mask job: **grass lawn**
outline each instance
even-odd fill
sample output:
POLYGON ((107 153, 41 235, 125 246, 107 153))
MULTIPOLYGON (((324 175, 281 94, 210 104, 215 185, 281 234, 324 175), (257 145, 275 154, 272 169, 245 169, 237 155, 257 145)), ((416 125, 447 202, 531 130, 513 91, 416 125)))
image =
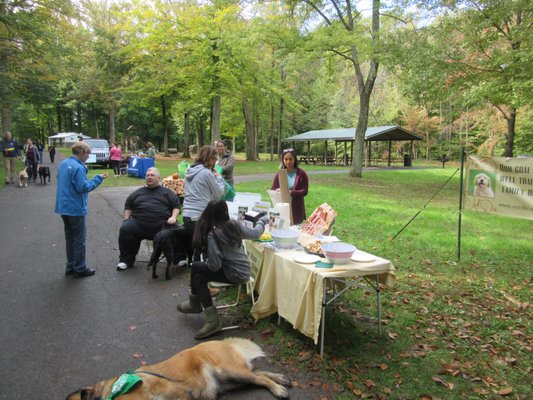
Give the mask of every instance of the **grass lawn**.
MULTIPOLYGON (((454 168, 427 170, 409 170, 365 173, 363 178, 354 180, 345 175, 310 176, 310 191, 305 201, 308 213, 324 201, 339 212, 333 234, 360 248, 391 260, 397 268, 397 286, 383 293, 382 300, 385 323, 383 335, 379 338, 373 314, 375 297, 358 289, 350 291, 336 305, 337 313, 327 312, 325 358, 320 358, 313 343, 285 322, 279 328, 275 317, 259 321, 258 329, 265 340, 278 345, 279 357, 290 366, 319 374, 320 378, 314 384, 330 385, 336 399, 369 398, 419 399, 495 398, 510 392, 510 398, 525 399, 531 394, 530 376, 532 343, 530 298, 533 257, 533 221, 469 212, 463 212, 462 237, 462 261, 457 263, 458 173, 425 209, 395 240, 390 240, 426 203, 454 172, 454 168)), ((264 193, 270 182, 239 183, 237 191, 264 193)))

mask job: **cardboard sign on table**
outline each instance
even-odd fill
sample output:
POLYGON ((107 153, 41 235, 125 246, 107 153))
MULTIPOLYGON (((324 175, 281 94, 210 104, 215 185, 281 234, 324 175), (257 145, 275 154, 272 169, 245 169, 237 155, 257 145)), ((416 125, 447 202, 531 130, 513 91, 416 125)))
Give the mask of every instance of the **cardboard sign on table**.
MULTIPOLYGON (((287 170, 285 169, 280 169, 278 172, 279 183, 280 187, 281 197, 282 202, 285 203, 291 204, 291 198, 289 190, 287 170)), ((292 226, 293 224, 292 207, 290 207, 290 222, 292 226)))

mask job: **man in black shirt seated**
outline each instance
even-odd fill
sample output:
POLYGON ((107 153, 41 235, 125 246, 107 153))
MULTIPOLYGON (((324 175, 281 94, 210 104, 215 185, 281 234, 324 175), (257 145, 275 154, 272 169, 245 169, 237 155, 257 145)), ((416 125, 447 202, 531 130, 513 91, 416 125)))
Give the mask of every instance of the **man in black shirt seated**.
POLYGON ((179 214, 180 202, 176 194, 172 190, 159 185, 161 178, 159 172, 154 166, 146 171, 146 186, 139 188, 129 195, 125 202, 124 219, 120 228, 118 241, 119 241, 120 258, 117 267, 118 271, 133 267, 136 256, 139 250, 140 244, 143 239, 153 240, 155 234, 161 230, 164 224, 174 225, 179 214))

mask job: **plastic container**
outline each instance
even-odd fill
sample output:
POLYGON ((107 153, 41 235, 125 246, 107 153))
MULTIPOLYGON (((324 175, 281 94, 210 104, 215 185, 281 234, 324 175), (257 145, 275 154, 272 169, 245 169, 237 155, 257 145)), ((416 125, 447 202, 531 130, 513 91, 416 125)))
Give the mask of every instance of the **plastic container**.
POLYGON ((352 256, 356 249, 356 247, 352 245, 347 243, 337 242, 329 243, 322 244, 321 248, 326 258, 332 263, 337 265, 342 264, 349 262, 352 256))
POLYGON ((274 230, 270 232, 275 243, 278 247, 283 248, 291 248, 295 246, 301 233, 293 230, 288 229, 286 230, 274 230))

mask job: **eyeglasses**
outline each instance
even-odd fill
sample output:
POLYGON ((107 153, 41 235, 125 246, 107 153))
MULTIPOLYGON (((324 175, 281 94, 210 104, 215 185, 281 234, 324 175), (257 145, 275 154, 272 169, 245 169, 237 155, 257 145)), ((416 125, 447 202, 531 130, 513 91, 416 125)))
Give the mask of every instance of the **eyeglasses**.
POLYGON ((292 148, 287 148, 289 149, 285 149, 281 152, 284 154, 290 152, 294 152, 294 149, 292 148))

